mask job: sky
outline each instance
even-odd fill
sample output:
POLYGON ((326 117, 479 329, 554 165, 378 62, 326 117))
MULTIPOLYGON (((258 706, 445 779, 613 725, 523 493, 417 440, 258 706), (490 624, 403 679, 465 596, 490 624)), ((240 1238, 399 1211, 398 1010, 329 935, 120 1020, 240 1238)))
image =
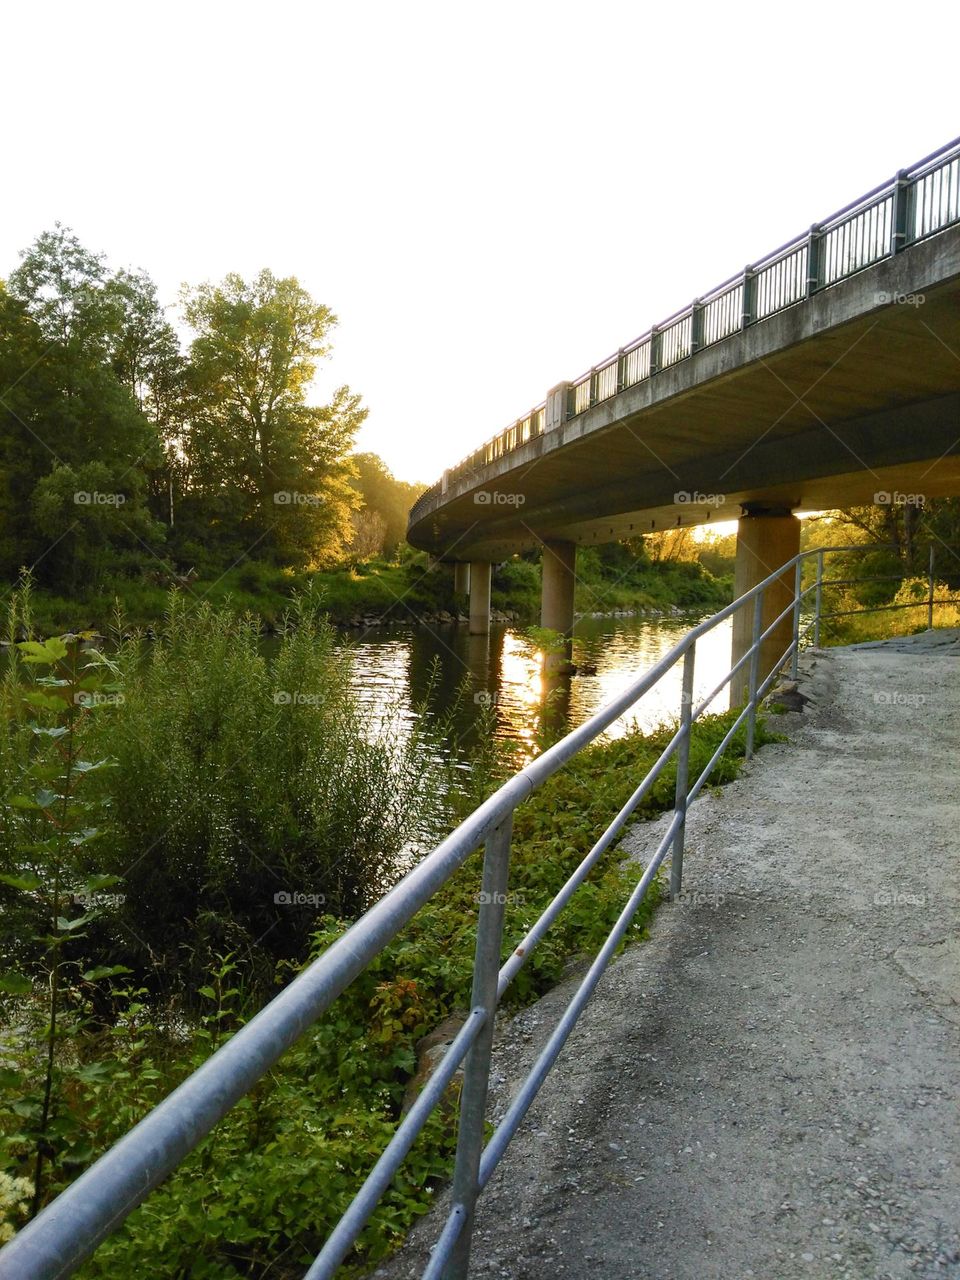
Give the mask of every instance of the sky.
POLYGON ((5 122, 0 179, 0 278, 16 267, 19 252, 59 219, 114 267, 146 268, 175 319, 179 286, 262 269, 293 276, 339 316, 333 351, 314 384, 318 404, 346 382, 370 409, 357 448, 378 452, 400 479, 428 482, 537 403, 556 382, 575 376, 680 307, 870 188, 960 134, 956 64, 960 6, 936 1, 908 19, 885 3, 775 4, 499 3, 307 3, 203 0, 79 5, 55 1, 0 10, 0 118, 5 122))

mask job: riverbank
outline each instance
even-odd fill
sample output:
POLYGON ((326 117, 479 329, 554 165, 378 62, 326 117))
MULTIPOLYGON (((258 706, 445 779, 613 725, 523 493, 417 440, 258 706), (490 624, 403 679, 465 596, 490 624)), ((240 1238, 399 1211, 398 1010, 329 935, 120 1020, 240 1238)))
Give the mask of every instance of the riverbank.
MULTIPOLYGON (((278 1280, 299 1276, 394 1130, 427 1033, 469 1007, 479 859, 476 853, 299 1044, 286 1055, 254 1095, 231 1112, 208 1142, 167 1181, 83 1270, 88 1280, 149 1269, 167 1276, 198 1268, 215 1280, 233 1280, 279 1258, 278 1280)), ((671 731, 646 736, 635 734, 587 749, 517 809, 506 931, 511 940, 525 933, 662 750, 671 731)), ((218 1036, 233 1030, 256 1010, 243 1003, 247 964, 230 956, 199 993, 214 1012, 183 1024, 174 1051, 160 1029, 123 1016, 105 1062, 95 1034, 75 1038, 83 1068, 75 1074, 69 1112, 82 1118, 93 1155, 109 1145, 142 1111, 205 1059, 218 1036)), ((571 959, 594 952, 619 912, 637 875, 624 848, 609 851, 515 982, 507 998, 513 1007, 528 1003, 558 981, 571 959)), ((361 1238, 360 1266, 382 1259, 427 1207, 452 1158, 453 1130, 440 1114, 431 1123, 361 1238)), ((730 721, 730 715, 706 718, 695 727, 690 758, 698 768, 710 757, 730 721)), ((668 767, 637 813, 642 820, 672 806, 674 780, 668 767)), ((312 951, 320 951, 341 934, 348 921, 318 915, 312 951)), ((0 1127, 0 1150, 12 1172, 20 1173, 23 1138, 0 1127)), ((715 781, 728 781, 738 774, 744 746, 740 733, 721 764, 715 781)), ((636 920, 632 938, 642 937, 658 895, 655 887, 636 920)), ((18 1070, 32 1045, 9 1046, 18 1070)), ((0 1087, 23 1091, 12 1069, 0 1087)), ((141 992, 121 992, 114 984, 114 1000, 139 999, 141 992)), ((276 973, 281 981, 298 966, 284 965, 276 973)), ((43 1003, 40 983, 29 998, 43 1003)))
MULTIPOLYGON (((69 597, 53 593, 38 584, 32 593, 35 630, 43 636, 90 630, 108 634, 120 618, 125 629, 154 627, 164 616, 172 588, 193 600, 257 617, 267 633, 277 629, 295 596, 310 590, 318 596, 333 626, 345 629, 365 629, 389 623, 466 624, 466 599, 454 592, 452 566, 430 563, 426 556, 413 552, 398 562, 376 560, 308 574, 251 561, 234 566, 215 577, 157 570, 148 576, 106 578, 97 589, 81 590, 69 597)), ((696 561, 655 564, 639 559, 608 569, 585 553, 579 566, 575 605, 578 615, 595 617, 660 616, 694 610, 709 611, 721 608, 732 598, 732 577, 713 575, 696 561)), ((516 557, 495 568, 491 596, 493 622, 529 625, 540 620, 540 570, 537 564, 516 557)))

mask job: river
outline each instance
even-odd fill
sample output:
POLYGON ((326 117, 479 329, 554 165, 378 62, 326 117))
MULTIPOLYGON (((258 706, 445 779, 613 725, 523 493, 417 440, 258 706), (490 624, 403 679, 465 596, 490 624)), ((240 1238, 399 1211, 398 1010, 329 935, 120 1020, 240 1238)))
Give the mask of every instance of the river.
MULTIPOLYGON (((493 626, 489 637, 469 636, 463 625, 380 628, 362 633, 344 633, 344 651, 349 657, 353 687, 374 718, 414 720, 433 680, 433 710, 449 717, 446 748, 454 755, 466 755, 475 736, 478 708, 487 706, 494 733, 518 768, 535 753, 544 733, 556 734, 582 723, 664 655, 699 619, 699 615, 663 618, 580 618, 573 635, 573 661, 579 671, 559 686, 547 702, 539 653, 520 627, 505 625, 493 626)), ((630 712, 607 730, 607 737, 619 736, 633 726, 648 730, 678 715, 682 663, 678 663, 630 712)), ((729 668, 731 638, 729 621, 714 629, 698 643, 695 676, 695 693, 700 696, 714 687, 729 668)), ((730 704, 725 690, 710 709, 724 711, 730 704)))

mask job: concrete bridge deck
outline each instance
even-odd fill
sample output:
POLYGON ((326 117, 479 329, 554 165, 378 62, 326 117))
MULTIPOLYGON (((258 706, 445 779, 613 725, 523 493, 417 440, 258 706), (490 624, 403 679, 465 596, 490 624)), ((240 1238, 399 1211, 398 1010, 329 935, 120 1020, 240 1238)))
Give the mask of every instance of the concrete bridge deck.
MULTIPOLYGON (((960 633, 930 633, 906 641, 808 653, 802 687, 813 699, 805 714, 783 716, 786 743, 765 746, 738 781, 694 804, 687 822, 686 901, 661 906, 649 939, 626 953, 608 972, 480 1205, 471 1274, 525 1280, 603 1276, 611 1280, 892 1279, 960 1276, 960 867, 956 766, 960 741, 960 633)), ((497 1119, 570 995, 562 988, 500 1028, 491 1119, 497 1119)), ((380 1277, 419 1276, 437 1225, 432 1217, 380 1277)), ((639 856, 652 845, 660 823, 639 826, 631 838, 639 856)))

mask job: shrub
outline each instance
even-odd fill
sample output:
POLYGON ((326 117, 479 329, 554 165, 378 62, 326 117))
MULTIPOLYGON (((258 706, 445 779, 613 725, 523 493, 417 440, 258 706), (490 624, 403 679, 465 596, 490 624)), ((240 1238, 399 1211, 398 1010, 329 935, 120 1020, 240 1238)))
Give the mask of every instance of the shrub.
POLYGON ((135 967, 145 980, 183 991, 199 985, 214 953, 241 949, 266 973, 275 959, 302 956, 316 919, 324 910, 357 915, 400 873, 405 847, 439 803, 440 779, 432 778, 414 730, 389 723, 372 728, 349 687, 349 664, 311 598, 301 596, 286 619, 272 661, 265 656, 255 621, 171 595, 165 621, 154 641, 126 640, 115 655, 123 701, 104 710, 94 726, 94 750, 115 760, 109 779, 112 820, 97 853, 98 869, 123 877, 126 898, 117 935, 101 940, 112 959, 135 967))

